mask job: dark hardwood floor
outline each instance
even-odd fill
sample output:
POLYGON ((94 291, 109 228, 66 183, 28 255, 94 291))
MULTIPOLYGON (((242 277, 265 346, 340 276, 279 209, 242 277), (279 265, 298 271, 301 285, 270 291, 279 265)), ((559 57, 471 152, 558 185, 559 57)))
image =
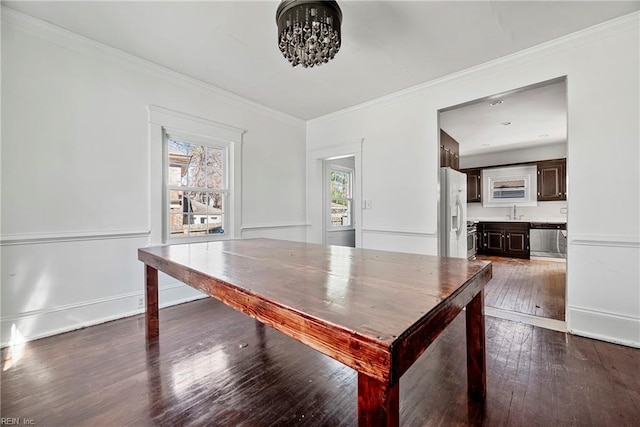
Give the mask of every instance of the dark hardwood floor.
POLYGON ((537 259, 522 259, 480 255, 477 259, 491 261, 493 265, 493 278, 485 287, 485 304, 490 307, 551 319, 565 321, 565 313, 566 263, 562 262, 537 259))
MULTIPOLYGON (((1 374, 1 417, 28 418, 37 426, 283 426, 295 424, 314 426, 356 425, 356 372, 269 328, 258 326, 253 320, 210 298, 160 310, 160 344, 146 349, 144 317, 137 316, 27 343, 21 359, 1 374)), ((405 426, 446 426, 450 425, 525 426, 573 425, 592 426, 636 426, 640 418, 640 350, 611 344, 490 317, 486 318, 487 352, 487 398, 484 406, 467 399, 464 318, 462 313, 407 372, 400 381, 401 424, 405 426)), ((2 350, 3 362, 9 356, 6 348, 2 350)))

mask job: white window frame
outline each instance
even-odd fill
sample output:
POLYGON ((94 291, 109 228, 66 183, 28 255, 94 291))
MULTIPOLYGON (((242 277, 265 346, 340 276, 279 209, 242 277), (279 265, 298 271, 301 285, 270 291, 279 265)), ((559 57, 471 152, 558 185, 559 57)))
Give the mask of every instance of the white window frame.
POLYGON ((327 225, 327 231, 347 230, 351 230, 355 229, 355 201, 354 197, 355 181, 355 171, 350 168, 330 163, 327 163, 325 179, 327 191, 325 209, 326 209, 327 225), (350 202, 350 210, 349 212, 351 225, 333 225, 331 215, 332 198, 331 197, 331 171, 341 172, 349 174, 349 193, 352 197, 345 199, 350 202))
POLYGON ((162 244, 185 243, 231 239, 241 237, 242 199, 241 189, 242 137, 245 130, 157 106, 148 106, 149 111, 151 174, 151 240, 161 240, 162 244), (225 194, 223 200, 224 234, 210 234, 198 236, 171 237, 169 228, 168 141, 168 137, 182 141, 224 148, 226 156, 225 169, 225 194), (159 206, 161 215, 157 215, 154 206, 159 206))
POLYGON ((177 130, 164 129, 164 164, 163 168, 164 172, 163 181, 164 185, 163 204, 165 211, 163 214, 164 224, 163 229, 165 242, 181 242, 187 239, 196 239, 211 240, 205 237, 225 237, 227 234, 227 205, 230 193, 228 186, 229 166, 229 149, 230 143, 226 141, 222 141, 189 134, 177 130), (223 233, 217 233, 212 236, 207 235, 197 236, 171 236, 170 214, 166 209, 170 202, 170 194, 172 190, 186 192, 199 191, 222 194, 222 221, 223 233), (187 187, 179 185, 170 185, 168 173, 169 171, 169 164, 168 141, 171 140, 220 149, 223 153, 222 157, 223 167, 223 183, 221 188, 193 187, 187 187))
POLYGON ((483 207, 526 206, 537 206, 537 168, 535 164, 528 166, 518 166, 512 167, 484 169, 482 173, 483 185, 483 207), (494 198, 493 182, 498 181, 503 181, 505 180, 524 180, 524 196, 521 198, 507 199, 499 198, 494 198))

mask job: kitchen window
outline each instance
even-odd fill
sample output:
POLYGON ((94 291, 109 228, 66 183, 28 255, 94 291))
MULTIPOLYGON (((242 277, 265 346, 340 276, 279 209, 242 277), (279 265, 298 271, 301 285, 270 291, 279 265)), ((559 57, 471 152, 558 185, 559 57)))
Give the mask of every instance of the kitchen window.
POLYGON ((537 167, 534 165, 530 166, 522 166, 514 167, 485 169, 482 174, 483 178, 483 194, 488 196, 483 199, 483 206, 487 207, 516 206, 537 206, 537 167))

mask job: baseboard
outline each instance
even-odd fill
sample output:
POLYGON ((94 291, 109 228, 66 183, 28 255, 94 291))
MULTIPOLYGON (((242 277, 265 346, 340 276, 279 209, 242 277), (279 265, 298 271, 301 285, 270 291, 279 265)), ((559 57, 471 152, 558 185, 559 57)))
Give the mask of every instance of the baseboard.
MULTIPOLYGON (((0 347, 5 347, 10 345, 12 325, 16 325, 22 339, 29 341, 75 330, 143 313, 145 308, 139 306, 139 299, 144 296, 144 292, 140 291, 72 304, 38 310, 2 317, 0 321, 1 334, 0 347)), ((160 308, 171 306, 207 297, 193 288, 178 282, 169 284, 160 286, 159 291, 160 308)))
POLYGON ((640 318, 602 312, 580 307, 568 306, 567 316, 570 333, 586 337, 614 343, 637 348, 640 348, 640 318))
POLYGON ((567 331, 566 322, 559 320, 544 318, 527 314, 515 312, 487 306, 485 306, 485 315, 526 324, 534 326, 566 333, 567 331))
POLYGON ((566 264, 566 258, 560 258, 544 257, 534 256, 530 256, 530 260, 541 261, 553 262, 562 263, 566 264))

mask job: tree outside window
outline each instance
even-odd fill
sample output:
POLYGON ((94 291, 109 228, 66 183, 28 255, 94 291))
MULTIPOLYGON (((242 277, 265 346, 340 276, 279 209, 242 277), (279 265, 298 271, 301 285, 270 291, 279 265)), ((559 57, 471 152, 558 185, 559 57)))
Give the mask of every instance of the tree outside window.
POLYGON ((168 137, 167 140, 168 164, 169 222, 169 231, 172 238, 224 233, 224 211, 225 197, 228 192, 226 188, 225 177, 225 148, 178 140, 168 137))
POLYGON ((331 168, 329 172, 330 185, 331 223, 331 227, 353 227, 352 214, 352 182, 353 172, 346 170, 340 170, 331 168))

